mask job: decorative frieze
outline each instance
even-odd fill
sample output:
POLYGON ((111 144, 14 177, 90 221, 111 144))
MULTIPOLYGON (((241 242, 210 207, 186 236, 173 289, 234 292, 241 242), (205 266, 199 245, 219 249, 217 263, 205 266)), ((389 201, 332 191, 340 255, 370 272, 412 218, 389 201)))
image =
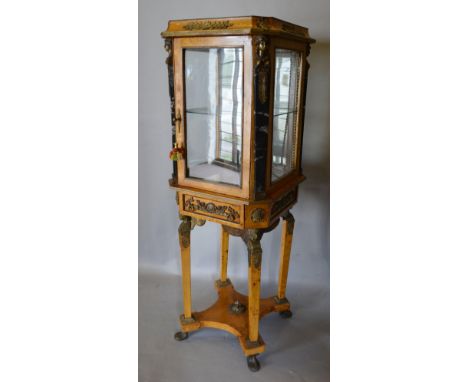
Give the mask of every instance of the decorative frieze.
POLYGON ((227 29, 234 25, 230 22, 228 21, 195 21, 184 25, 183 28, 186 30, 218 30, 227 29))
POLYGON ((296 200, 296 192, 297 191, 293 190, 289 192, 284 196, 275 202, 273 204, 271 211, 271 216, 275 216, 279 213, 285 208, 296 200))
POLYGON ((184 206, 184 210, 188 212, 200 212, 218 216, 222 219, 231 222, 236 222, 240 220, 240 215, 238 211, 231 206, 227 205, 219 204, 211 202, 206 202, 200 199, 192 197, 188 197, 185 201, 184 206))

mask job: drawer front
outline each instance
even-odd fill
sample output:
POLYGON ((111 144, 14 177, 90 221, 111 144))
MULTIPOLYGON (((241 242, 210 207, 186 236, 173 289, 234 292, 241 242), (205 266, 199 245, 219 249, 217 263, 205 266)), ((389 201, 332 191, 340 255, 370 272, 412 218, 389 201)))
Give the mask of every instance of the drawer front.
POLYGON ((183 211, 194 214, 201 215, 215 219, 239 225, 241 224, 243 216, 242 206, 200 198, 195 196, 183 194, 183 205, 182 207, 183 211))

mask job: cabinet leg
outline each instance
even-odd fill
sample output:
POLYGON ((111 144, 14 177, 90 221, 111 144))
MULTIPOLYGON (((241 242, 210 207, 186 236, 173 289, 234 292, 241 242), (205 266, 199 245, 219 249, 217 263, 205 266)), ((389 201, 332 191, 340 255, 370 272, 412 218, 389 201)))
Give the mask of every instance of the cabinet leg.
POLYGON ((261 234, 256 230, 252 230, 248 235, 246 242, 248 249, 249 268, 248 275, 248 321, 249 325, 248 332, 248 339, 250 343, 257 343, 259 335, 259 325, 260 303, 260 280, 261 272, 262 250, 260 243, 261 234))
POLYGON ((190 257, 190 243, 191 221, 191 217, 187 216, 181 216, 182 221, 179 226, 179 239, 181 254, 182 282, 183 295, 184 315, 184 319, 191 319, 192 315, 191 300, 191 280, 190 257))
POLYGON ((289 211, 283 216, 282 227, 281 247, 280 254, 279 276, 278 285, 278 289, 277 294, 278 300, 284 299, 286 290, 290 256, 291 251, 292 241, 294 226, 294 217, 289 211))
POLYGON ((227 279, 228 256, 229 248, 229 234, 221 225, 221 258, 220 275, 220 279, 222 283, 225 283, 227 279))

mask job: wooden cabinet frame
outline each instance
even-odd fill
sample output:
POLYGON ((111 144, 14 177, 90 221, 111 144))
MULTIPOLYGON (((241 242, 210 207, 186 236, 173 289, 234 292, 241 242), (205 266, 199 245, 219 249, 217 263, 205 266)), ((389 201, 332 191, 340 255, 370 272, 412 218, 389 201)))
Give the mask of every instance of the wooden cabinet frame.
MULTIPOLYGON (((218 193, 236 198, 255 200, 254 184, 255 170, 253 163, 255 144, 252 134, 255 130, 253 114, 254 114, 253 90, 254 62, 254 48, 251 36, 218 36, 216 37, 199 37, 179 38, 174 40, 174 78, 175 110, 176 114, 180 112, 181 120, 176 131, 176 141, 178 146, 186 148, 186 128, 184 68, 183 50, 191 48, 221 48, 238 47, 243 49, 243 73, 242 130, 241 187, 187 177, 186 173, 187 165, 185 158, 177 162, 178 178, 178 186, 199 189, 218 193)), ((304 80, 307 70, 307 63, 306 58, 309 47, 308 43, 280 38, 271 38, 269 42, 270 76, 270 82, 269 86, 270 94, 274 94, 275 82, 275 69, 276 49, 285 49, 295 51, 300 54, 300 62, 297 103, 294 161, 294 168, 290 173, 275 181, 271 182, 272 160, 273 126, 273 116, 274 98, 270 96, 269 103, 268 149, 265 182, 265 195, 274 194, 279 190, 292 184, 296 184, 303 180, 301 165, 301 156, 305 93, 306 84, 304 80)))
MULTIPOLYGON (((172 125, 172 142, 179 149, 171 152, 172 157, 176 153, 170 186, 176 190, 176 198, 180 217, 179 236, 181 258, 183 301, 184 308, 180 320, 181 331, 175 334, 176 341, 188 338, 188 333, 206 327, 224 330, 237 336, 250 370, 257 371, 260 366, 256 356, 265 350, 265 344, 259 333, 259 322, 262 317, 273 312, 278 312, 282 318, 291 318, 290 304, 286 296, 286 287, 294 227, 294 218, 290 212, 298 197, 298 184, 304 179, 301 166, 302 144, 307 76, 309 65, 307 61, 310 45, 316 41, 311 39, 306 28, 271 17, 248 16, 242 17, 169 21, 167 30, 162 33, 168 55, 166 62, 168 67, 172 125), (185 86, 184 49, 207 48, 231 48, 238 47, 243 49, 242 136, 242 150, 240 187, 186 176, 187 172, 186 156, 180 154, 187 145, 185 86), (274 182, 271 181, 273 154, 274 93, 275 85, 276 49, 292 50, 300 54, 298 86, 296 95, 295 134, 292 171, 274 182), (207 220, 221 225, 221 260, 220 279, 215 283, 219 299, 210 307, 202 311, 193 311, 191 302, 190 233, 197 226, 202 226, 207 220), (266 298, 260 298, 262 256, 261 237, 278 226, 281 220, 281 243, 277 295, 266 298), (236 291, 228 276, 227 267, 229 236, 239 236, 246 243, 248 267, 248 295, 243 295, 236 291)), ((220 122, 216 121, 218 138, 220 122)))
POLYGON ((220 37, 209 37, 183 38, 175 39, 173 52, 174 58, 174 79, 175 105, 176 115, 179 111, 182 118, 176 131, 176 141, 178 146, 186 148, 186 119, 185 96, 184 69, 184 55, 183 50, 190 48, 221 48, 238 47, 243 48, 243 65, 242 140, 241 175, 241 183, 240 187, 186 177, 187 164, 185 158, 178 161, 178 185, 184 187, 188 187, 215 192, 239 198, 249 198, 250 190, 250 163, 251 157, 252 103, 252 42, 250 37, 242 36, 224 36, 220 37))

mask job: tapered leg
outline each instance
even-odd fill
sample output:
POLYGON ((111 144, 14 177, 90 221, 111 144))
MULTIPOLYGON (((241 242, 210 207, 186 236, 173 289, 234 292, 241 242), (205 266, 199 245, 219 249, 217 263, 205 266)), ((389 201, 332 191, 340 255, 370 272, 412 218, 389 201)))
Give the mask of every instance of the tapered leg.
POLYGON ((248 337, 250 343, 257 343, 259 336, 259 325, 260 303, 260 283, 261 271, 262 251, 260 243, 261 234, 256 230, 252 230, 250 237, 246 241, 248 249, 249 266, 248 277, 248 316, 249 320, 248 337))
POLYGON ((282 227, 282 234, 281 243, 280 258, 279 275, 277 296, 279 300, 284 299, 286 290, 290 256, 291 251, 292 241, 294 226, 294 219, 293 215, 289 211, 283 216, 282 227))
POLYGON ((225 231, 223 227, 221 225, 221 257, 220 278, 221 282, 226 282, 227 278, 228 255, 229 247, 229 233, 225 231))
POLYGON ((179 240, 181 252, 182 283, 183 294, 184 316, 185 319, 191 319, 192 315, 191 300, 191 281, 190 258, 190 240, 191 222, 191 218, 187 216, 181 216, 182 221, 180 224, 178 232, 179 232, 179 240))

